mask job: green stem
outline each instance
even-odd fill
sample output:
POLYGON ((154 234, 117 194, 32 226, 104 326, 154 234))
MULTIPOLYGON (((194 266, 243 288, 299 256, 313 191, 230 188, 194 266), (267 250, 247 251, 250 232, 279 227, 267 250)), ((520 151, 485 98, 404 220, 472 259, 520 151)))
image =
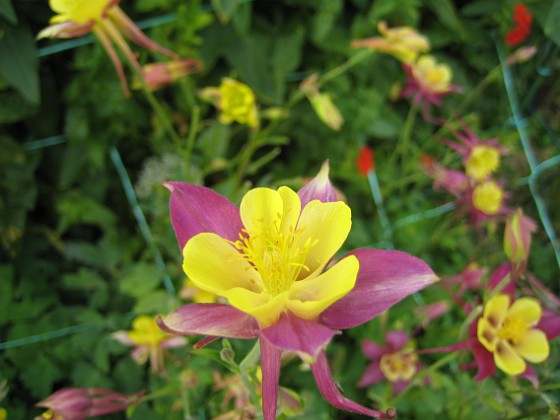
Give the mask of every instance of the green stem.
POLYGON ((191 122, 187 139, 187 143, 185 152, 184 156, 187 167, 188 167, 191 158, 194 145, 200 121, 200 107, 196 105, 193 109, 191 117, 191 122))
POLYGON ((405 124, 401 133, 397 146, 393 152, 392 156, 390 157, 389 164, 390 166, 394 166, 396 159, 400 156, 405 157, 408 150, 410 146, 410 140, 412 129, 414 126, 418 110, 418 106, 412 106, 409 110, 405 122, 405 124))
POLYGON ((250 163, 253 155, 260 145, 260 133, 251 130, 249 140, 246 146, 241 155, 241 161, 236 174, 235 189, 234 187, 235 192, 241 185, 246 175, 247 170, 250 163))

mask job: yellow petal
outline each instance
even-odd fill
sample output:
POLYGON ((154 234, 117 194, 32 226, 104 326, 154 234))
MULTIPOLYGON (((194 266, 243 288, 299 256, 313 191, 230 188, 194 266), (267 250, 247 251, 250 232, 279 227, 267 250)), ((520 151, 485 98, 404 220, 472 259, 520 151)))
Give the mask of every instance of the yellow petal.
POLYGON ((289 292, 289 298, 286 305, 289 310, 300 318, 307 319, 314 319, 327 308, 332 304, 344 296, 354 287, 359 268, 359 260, 354 256, 350 256, 340 261, 324 273, 318 276, 295 282, 289 292))
POLYGON ((283 186, 278 189, 278 194, 281 196, 283 204, 283 212, 281 224, 281 231, 285 233, 294 231, 297 225, 298 221, 301 211, 301 202, 299 197, 297 193, 291 189, 283 186))
POLYGON ((281 313, 284 309, 287 298, 287 291, 276 296, 264 293, 256 293, 246 289, 240 288, 234 288, 224 293, 230 304, 240 310, 256 318, 261 328, 265 328, 277 321, 281 313))
POLYGON ((351 227, 351 210, 346 204, 340 201, 324 203, 317 200, 313 200, 306 205, 301 214, 298 227, 301 232, 300 239, 303 244, 309 241, 317 244, 309 250, 305 263, 308 270, 302 270, 302 277, 314 277, 318 272, 322 271, 325 266, 343 244, 347 237, 351 227))
POLYGON ((477 336, 480 343, 489 351, 494 353, 496 346, 498 339, 495 328, 484 318, 480 318, 477 325, 477 336))
POLYGON ((256 188, 247 192, 243 198, 240 205, 240 216, 245 227, 251 236, 267 238, 279 231, 283 213, 283 204, 282 197, 279 192, 268 188, 256 188))
POLYGON ((201 233, 190 239, 185 246, 183 253, 184 260, 183 269, 194 285, 203 290, 223 296, 225 291, 237 287, 248 289, 257 292, 262 290, 262 281, 259 274, 253 268, 232 245, 215 233, 201 233))
POLYGON ((542 310, 540 304, 536 299, 529 297, 524 297, 519 299, 518 299, 513 303, 509 309, 507 314, 507 318, 511 320, 518 320, 522 321, 529 327, 537 324, 540 319, 542 314, 542 310))
POLYGON ((497 345, 494 354, 494 359, 496 366, 506 373, 510 375, 516 375, 520 374, 525 370, 526 366, 525 362, 515 351, 509 343, 505 340, 500 340, 497 345))
POLYGON ((504 320, 510 304, 510 297, 505 294, 500 294, 491 298, 486 304, 484 308, 483 316, 488 322, 492 327, 496 328, 501 325, 504 320))
POLYGON ((543 331, 536 329, 530 329, 520 340, 516 341, 513 345, 514 350, 521 356, 528 361, 534 363, 538 363, 543 361, 549 356, 549 344, 546 336, 543 331))

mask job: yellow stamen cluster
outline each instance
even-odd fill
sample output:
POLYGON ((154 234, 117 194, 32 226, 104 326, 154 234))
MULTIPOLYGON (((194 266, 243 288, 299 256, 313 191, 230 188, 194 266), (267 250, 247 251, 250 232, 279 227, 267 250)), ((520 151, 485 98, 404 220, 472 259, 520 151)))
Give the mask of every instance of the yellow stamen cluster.
POLYGON ((418 358, 417 354, 409 350, 403 350, 396 352, 383 355, 380 360, 380 368, 385 377, 391 382, 401 381, 407 381, 411 380, 417 370, 417 366, 418 358))
POLYGON ((241 257, 248 261, 259 273, 263 282, 264 292, 276 296, 283 292, 288 291, 297 279, 309 272, 309 268, 304 264, 309 252, 318 242, 307 237, 305 243, 301 243, 300 238, 303 228, 295 229, 291 227, 282 233, 279 228, 281 219, 279 215, 278 222, 267 229, 259 229, 257 234, 249 234, 245 231, 239 235, 240 239, 232 244, 241 252, 241 257))
POLYGON ((473 189, 472 198, 473 206, 484 213, 491 216, 498 213, 502 205, 504 193, 497 183, 493 181, 487 181, 478 185, 473 189))
POLYGON ((473 147, 465 164, 466 172, 467 175, 477 181, 481 181, 487 178, 487 177, 498 169, 500 161, 500 154, 497 148, 495 147, 483 145, 478 145, 473 147))
POLYGON ((258 127, 258 122, 255 93, 246 85, 230 78, 225 78, 219 87, 219 91, 220 99, 219 106, 221 110, 221 114, 219 118, 220 122, 224 124, 230 124, 235 121, 239 123, 254 127, 258 127))

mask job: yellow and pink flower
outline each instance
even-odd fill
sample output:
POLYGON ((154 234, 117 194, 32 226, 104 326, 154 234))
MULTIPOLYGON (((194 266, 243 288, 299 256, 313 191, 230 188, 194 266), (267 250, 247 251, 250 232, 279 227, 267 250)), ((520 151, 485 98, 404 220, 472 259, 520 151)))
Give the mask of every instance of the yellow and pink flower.
POLYGON ((368 321, 407 296, 435 282, 437 278, 431 269, 421 260, 402 252, 368 249, 352 251, 333 263, 333 257, 343 244, 351 228, 351 210, 344 202, 336 201, 334 189, 323 173, 297 193, 285 186, 278 189, 256 188, 246 194, 238 207, 210 189, 181 182, 169 182, 171 218, 183 256, 183 269, 196 286, 227 299, 228 304, 192 304, 181 307, 158 321, 161 328, 170 333, 183 335, 200 334, 208 336, 198 345, 202 345, 221 337, 260 339, 263 382, 263 410, 265 420, 275 418, 280 370, 281 351, 295 352, 310 364, 319 390, 328 402, 339 408, 378 418, 392 418, 395 414, 394 409, 386 413, 364 407, 342 396, 331 375, 324 348, 339 331, 368 321))

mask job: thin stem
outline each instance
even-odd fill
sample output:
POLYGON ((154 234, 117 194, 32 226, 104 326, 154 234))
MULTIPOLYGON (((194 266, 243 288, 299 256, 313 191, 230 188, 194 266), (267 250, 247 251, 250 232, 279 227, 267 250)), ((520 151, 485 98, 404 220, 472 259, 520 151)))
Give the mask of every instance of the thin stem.
POLYGON ((418 109, 418 106, 412 106, 409 110, 405 122, 405 124, 401 133, 398 143, 389 160, 389 165, 394 166, 396 159, 400 156, 405 157, 409 147, 412 129, 415 123, 416 118, 418 109))
POLYGON ((193 109, 191 117, 191 122, 187 139, 187 143, 185 153, 184 155, 186 164, 188 166, 190 162, 191 157, 200 121, 200 107, 196 105, 193 109))
POLYGON ((377 176, 375 170, 368 171, 368 179, 370 186, 372 194, 376 207, 379 218, 379 220, 383 230, 383 241, 388 249, 394 249, 393 240, 393 229, 387 215, 384 204, 377 176))

